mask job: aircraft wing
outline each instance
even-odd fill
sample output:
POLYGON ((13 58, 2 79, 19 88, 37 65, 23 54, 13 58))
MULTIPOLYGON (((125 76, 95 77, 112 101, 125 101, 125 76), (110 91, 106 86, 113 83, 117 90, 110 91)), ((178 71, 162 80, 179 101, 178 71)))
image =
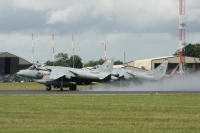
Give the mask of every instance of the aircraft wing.
POLYGON ((118 69, 113 69, 112 74, 112 76, 114 79, 118 79, 123 78, 128 79, 133 78, 133 75, 129 73, 130 70, 123 69, 117 68, 118 69), (114 77, 115 77, 116 78, 114 78, 114 77))
POLYGON ((56 67, 52 69, 50 75, 50 77, 48 78, 55 80, 62 77, 69 79, 73 78, 71 77, 77 77, 66 68, 62 67, 56 67))

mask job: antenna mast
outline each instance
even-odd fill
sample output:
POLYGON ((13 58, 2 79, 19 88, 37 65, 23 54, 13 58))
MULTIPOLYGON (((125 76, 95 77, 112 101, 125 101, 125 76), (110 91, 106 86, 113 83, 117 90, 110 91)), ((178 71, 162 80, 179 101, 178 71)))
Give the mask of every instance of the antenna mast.
POLYGON ((73 55, 72 59, 73 57, 72 62, 72 66, 74 69, 74 43, 73 45, 74 41, 74 38, 72 34, 72 57, 73 55))
POLYGON ((33 36, 33 32, 32 34, 32 64, 34 64, 34 45, 33 36))
POLYGON ((53 67, 54 65, 54 34, 52 34, 52 37, 53 47, 52 51, 53 49, 52 53, 53 51, 53 67))
POLYGON ((106 44, 108 43, 105 38, 105 43, 102 43, 103 46, 104 44, 104 54, 105 52, 104 59, 104 63, 106 60, 106 44))
POLYGON ((179 68, 181 75, 184 71, 184 69, 183 69, 185 61, 184 47, 186 46, 185 37, 185 32, 186 22, 184 21, 185 13, 185 0, 179 0, 179 50, 180 64, 179 68))
POLYGON ((105 52, 104 61, 106 61, 106 43, 105 41, 104 50, 105 52))

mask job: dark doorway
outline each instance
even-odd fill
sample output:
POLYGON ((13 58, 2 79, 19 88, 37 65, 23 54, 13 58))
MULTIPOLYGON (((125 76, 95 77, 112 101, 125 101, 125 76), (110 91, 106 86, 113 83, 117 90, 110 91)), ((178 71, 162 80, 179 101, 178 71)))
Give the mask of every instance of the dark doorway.
POLYGON ((154 65, 154 69, 155 69, 162 63, 155 63, 154 65))
POLYGON ((10 60, 12 59, 8 58, 5 58, 5 63, 4 74, 10 74, 10 60))

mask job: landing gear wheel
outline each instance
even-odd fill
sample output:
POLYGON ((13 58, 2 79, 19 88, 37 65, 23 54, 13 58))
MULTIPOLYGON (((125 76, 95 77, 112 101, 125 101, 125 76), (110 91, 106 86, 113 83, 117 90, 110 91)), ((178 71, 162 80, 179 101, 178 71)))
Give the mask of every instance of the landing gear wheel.
POLYGON ((61 84, 60 91, 63 91, 63 78, 61 78, 61 84))
POLYGON ((51 91, 51 86, 49 85, 47 85, 46 88, 47 91, 51 91))
POLYGON ((76 85, 72 85, 70 86, 69 87, 70 92, 71 91, 75 91, 76 89, 76 85))

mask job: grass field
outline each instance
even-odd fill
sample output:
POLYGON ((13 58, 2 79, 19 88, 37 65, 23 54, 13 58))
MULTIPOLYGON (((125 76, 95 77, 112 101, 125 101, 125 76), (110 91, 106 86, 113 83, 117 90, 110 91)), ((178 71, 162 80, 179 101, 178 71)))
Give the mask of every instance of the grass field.
MULTIPOLYGON (((46 89, 45 85, 39 84, 35 82, 27 82, 21 83, 15 82, 17 83, 0 83, 0 90, 44 90, 46 89)), ((88 88, 90 87, 88 86, 77 86, 77 89, 88 88)), ((52 86, 52 90, 54 89, 52 86)), ((69 88, 65 88, 63 89, 67 89, 69 88)))
POLYGON ((186 95, 0 95, 0 132, 77 132, 81 133, 96 132, 109 132, 114 133, 118 132, 153 133, 195 133, 200 132, 200 94, 188 94, 186 95))

